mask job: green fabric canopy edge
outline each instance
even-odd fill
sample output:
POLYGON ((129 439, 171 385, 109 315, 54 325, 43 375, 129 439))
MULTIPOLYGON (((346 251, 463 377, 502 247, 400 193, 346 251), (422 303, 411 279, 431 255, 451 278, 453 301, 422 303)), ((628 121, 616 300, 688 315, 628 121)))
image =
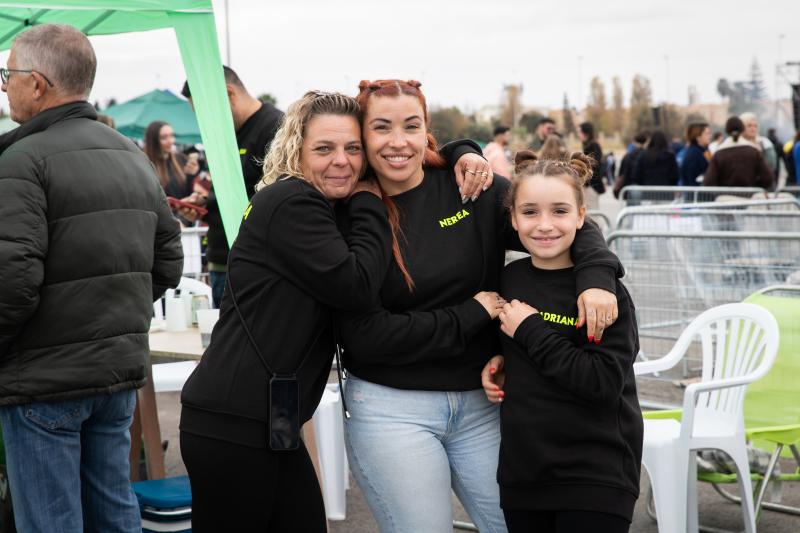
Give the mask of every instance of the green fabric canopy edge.
POLYGON ((30 0, 22 2, 0 2, 0 51, 10 48, 14 37, 33 25, 52 22, 71 24, 88 35, 104 35, 151 30, 172 27, 175 32, 188 81, 191 85, 196 114, 228 242, 232 245, 238 231, 243 212, 248 203, 224 79, 211 0, 82 0, 40 1, 30 0))

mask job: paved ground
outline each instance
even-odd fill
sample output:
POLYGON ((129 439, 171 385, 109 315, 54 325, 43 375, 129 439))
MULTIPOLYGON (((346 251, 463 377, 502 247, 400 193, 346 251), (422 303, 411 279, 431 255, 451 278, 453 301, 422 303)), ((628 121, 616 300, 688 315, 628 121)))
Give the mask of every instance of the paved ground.
MULTIPOLYGON (((166 460, 168 476, 186 474, 180 458, 178 433, 177 428, 180 414, 179 393, 160 393, 158 397, 159 416, 163 438, 170 440, 166 460)), ((725 501, 708 484, 701 484, 699 491, 700 522, 711 527, 738 530, 742 529, 741 514, 737 506, 725 501)), ((330 522, 331 533, 372 533, 377 531, 377 526, 355 482, 351 480, 351 489, 347 495, 347 520, 338 522, 330 522)), ((800 516, 789 515, 767 511, 762 513, 757 530, 766 533, 800 533, 800 516)), ((640 382, 640 397, 647 400, 675 404, 679 403, 682 397, 682 390, 678 385, 668 382, 640 382)), ((634 533, 658 533, 657 525, 646 515, 644 501, 649 485, 649 479, 643 474, 641 486, 642 496, 637 505, 631 530, 634 533)), ((800 507, 800 484, 783 484, 782 503, 800 507)), ((616 202, 609 193, 601 197, 600 208, 614 221, 619 208, 616 202)), ((454 496, 453 501, 454 519, 469 522, 468 517, 454 496)), ((782 464, 784 472, 792 470, 792 464, 786 460, 782 464)))
MULTIPOLYGON (((179 393, 159 393, 158 398, 159 416, 163 438, 169 440, 166 461, 168 476, 183 475, 185 470, 180 458, 178 433, 177 429, 180 410, 179 393)), ((734 530, 741 530, 741 514, 736 506, 727 502, 715 493, 712 487, 701 483, 700 492, 700 522, 713 527, 734 530)), ((351 488, 347 494, 347 520, 330 523, 330 533, 373 533, 378 531, 376 524, 354 480, 351 479, 351 488)), ((759 531, 767 533, 800 533, 800 516, 787 515, 768 511, 762 514, 759 523, 759 531)), ((657 526, 647 515, 644 509, 644 497, 649 486, 649 481, 646 475, 642 475, 642 497, 637 505, 631 530, 632 533, 658 533, 657 526)), ((800 506, 800 484, 783 484, 783 504, 800 506)), ((469 521, 468 517, 454 496, 453 501, 454 516, 456 520, 469 521)), ((783 461, 784 471, 788 471, 791 467, 790 462, 783 461)), ((679 396, 681 389, 673 386, 679 396)), ((642 388, 649 388, 645 383, 642 388)), ((662 393, 659 398, 665 399, 662 393)))

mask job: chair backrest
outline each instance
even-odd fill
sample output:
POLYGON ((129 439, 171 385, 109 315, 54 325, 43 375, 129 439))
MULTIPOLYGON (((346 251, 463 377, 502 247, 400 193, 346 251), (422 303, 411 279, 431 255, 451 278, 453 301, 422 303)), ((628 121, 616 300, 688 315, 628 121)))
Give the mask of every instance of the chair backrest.
POLYGON ((748 388, 744 404, 745 423, 749 427, 760 427, 790 425, 800 423, 800 369, 800 286, 782 286, 751 295, 745 301, 765 308, 770 311, 777 321, 780 334, 780 340, 776 359, 769 373, 762 379, 754 383, 748 388))
POLYGON ((735 303, 717 306, 702 313, 691 322, 679 339, 678 345, 688 347, 694 337, 699 337, 702 350, 702 365, 701 382, 706 382, 740 377, 743 385, 700 393, 695 405, 697 409, 717 412, 724 418, 734 421, 739 421, 747 385, 765 376, 773 364, 777 353, 779 336, 777 322, 770 312, 762 307, 747 303, 735 303))

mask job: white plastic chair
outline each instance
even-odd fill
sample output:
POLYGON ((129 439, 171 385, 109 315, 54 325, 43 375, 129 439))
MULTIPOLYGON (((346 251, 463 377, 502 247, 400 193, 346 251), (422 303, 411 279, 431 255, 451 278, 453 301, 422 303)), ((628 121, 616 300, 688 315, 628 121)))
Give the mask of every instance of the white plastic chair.
POLYGON ((746 533, 755 533, 755 517, 742 409, 747 385, 765 376, 775 360, 779 342, 778 324, 766 309, 752 304, 734 303, 719 306, 706 311, 693 320, 682 334, 671 351, 662 358, 633 364, 636 376, 668 370, 679 363, 696 337, 700 338, 702 350, 702 374, 700 382, 688 385, 684 394, 682 419, 644 420, 643 464, 649 473, 655 499, 659 533, 698 532, 696 451, 703 449, 719 449, 729 454, 736 464, 746 533))

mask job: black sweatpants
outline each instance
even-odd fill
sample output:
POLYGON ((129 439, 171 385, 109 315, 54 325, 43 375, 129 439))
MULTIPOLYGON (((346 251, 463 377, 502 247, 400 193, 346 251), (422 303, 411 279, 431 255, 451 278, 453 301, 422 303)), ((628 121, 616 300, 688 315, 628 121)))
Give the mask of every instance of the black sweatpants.
POLYGON ((504 509, 504 515, 509 533, 628 533, 630 525, 628 521, 621 517, 609 513, 581 511, 535 511, 511 509, 504 509))
POLYGON ((266 449, 258 449, 181 432, 180 436, 181 454, 189 475, 192 493, 192 531, 196 533, 234 531, 282 532, 295 531, 326 533, 326 519, 322 495, 313 465, 303 443, 297 451, 276 452, 266 449))

